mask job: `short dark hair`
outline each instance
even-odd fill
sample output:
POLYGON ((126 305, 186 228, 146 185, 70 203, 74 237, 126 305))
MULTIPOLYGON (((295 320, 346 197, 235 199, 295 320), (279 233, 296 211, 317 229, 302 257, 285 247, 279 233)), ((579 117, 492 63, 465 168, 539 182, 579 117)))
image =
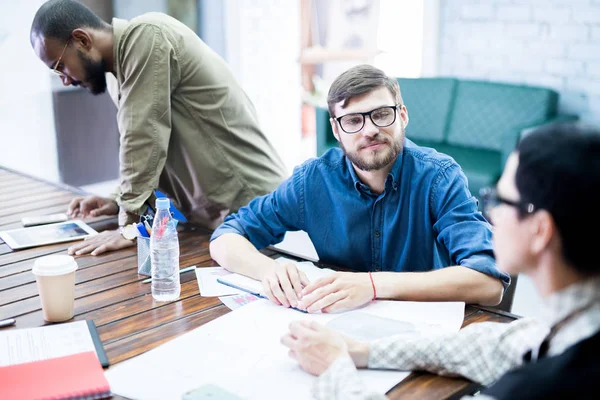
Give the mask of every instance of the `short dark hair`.
POLYGON ((396 79, 389 77, 381 70, 370 65, 362 64, 351 68, 339 75, 332 84, 329 90, 327 100, 329 113, 332 118, 335 118, 334 108, 335 104, 343 101, 342 107, 346 106, 349 100, 353 98, 381 87, 387 87, 393 96, 398 105, 402 105, 402 99, 398 82, 396 79))
POLYGON ((47 38, 55 38, 65 43, 70 37, 74 29, 85 27, 97 29, 104 29, 107 25, 105 22, 86 6, 74 0, 49 0, 39 8, 33 20, 30 32, 30 39, 33 43, 33 37, 38 35, 47 38))
POLYGON ((556 225, 561 240, 563 256, 578 272, 587 275, 600 275, 600 264, 598 260, 598 250, 597 235, 590 233, 590 229, 581 229, 584 225, 593 229, 600 226, 600 214, 596 208, 600 201, 600 129, 573 125, 559 124, 542 129, 525 137, 517 147, 519 162, 516 174, 516 185, 523 202, 530 203, 537 209, 544 209, 550 213, 556 225))

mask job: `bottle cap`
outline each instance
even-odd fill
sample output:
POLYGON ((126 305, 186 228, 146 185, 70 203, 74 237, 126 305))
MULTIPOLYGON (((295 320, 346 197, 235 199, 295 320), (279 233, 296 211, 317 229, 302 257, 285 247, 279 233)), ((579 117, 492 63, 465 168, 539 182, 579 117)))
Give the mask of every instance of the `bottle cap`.
POLYGON ((169 209, 170 207, 170 200, 167 198, 160 198, 156 199, 156 208, 159 209, 169 209))

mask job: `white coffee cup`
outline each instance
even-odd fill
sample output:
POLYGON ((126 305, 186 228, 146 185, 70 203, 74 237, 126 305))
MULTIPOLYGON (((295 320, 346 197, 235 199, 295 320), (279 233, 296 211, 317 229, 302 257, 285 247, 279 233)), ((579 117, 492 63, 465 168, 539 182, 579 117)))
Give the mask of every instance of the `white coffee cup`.
POLYGON ((50 322, 59 322, 68 320, 74 317, 74 304, 75 272, 78 266, 75 260, 72 256, 64 255, 50 255, 36 259, 33 266, 32 271, 36 278, 39 294, 41 301, 44 320, 50 322))

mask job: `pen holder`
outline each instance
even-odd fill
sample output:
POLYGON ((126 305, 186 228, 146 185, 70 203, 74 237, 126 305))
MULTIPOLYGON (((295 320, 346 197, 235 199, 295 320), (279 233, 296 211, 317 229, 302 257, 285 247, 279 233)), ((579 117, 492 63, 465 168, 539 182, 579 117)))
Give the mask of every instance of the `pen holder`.
POLYGON ((138 236, 137 241, 137 252, 138 274, 142 275, 151 276, 151 268, 150 245, 150 238, 147 238, 138 236))

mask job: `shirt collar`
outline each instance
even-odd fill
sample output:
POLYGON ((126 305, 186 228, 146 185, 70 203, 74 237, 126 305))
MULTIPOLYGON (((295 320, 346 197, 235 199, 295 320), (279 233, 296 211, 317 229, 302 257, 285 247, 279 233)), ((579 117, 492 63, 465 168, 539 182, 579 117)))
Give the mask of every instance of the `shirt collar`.
POLYGON ((553 326, 563 320, 568 316, 596 302, 600 301, 600 277, 595 277, 584 281, 573 284, 549 296, 544 302, 541 317, 549 326, 553 326))
MULTIPOLYGON (((395 161, 388 175, 386 182, 386 188, 387 186, 387 182, 391 182, 393 190, 397 190, 399 186, 400 175, 402 166, 402 162, 404 153, 404 146, 403 149, 398 156, 395 161)), ((344 156, 346 164, 352 178, 355 190, 362 194, 361 187, 366 187, 361 181, 356 172, 352 163, 348 157, 344 156)))

